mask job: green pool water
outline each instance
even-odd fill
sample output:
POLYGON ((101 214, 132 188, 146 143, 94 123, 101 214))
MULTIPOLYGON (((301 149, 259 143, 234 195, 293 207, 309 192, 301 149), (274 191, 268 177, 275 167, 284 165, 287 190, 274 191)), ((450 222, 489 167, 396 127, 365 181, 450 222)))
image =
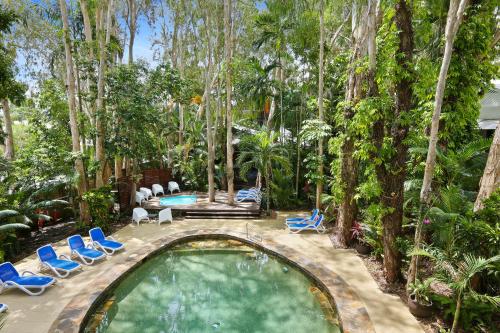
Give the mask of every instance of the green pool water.
POLYGON ((185 250, 170 250, 148 261, 124 279, 96 312, 87 325, 85 332, 104 332, 108 333, 137 332, 165 333, 182 332, 236 332, 261 333, 282 332, 293 333, 306 332, 311 333, 340 332, 336 315, 324 295, 299 271, 270 256, 256 251, 183 249, 185 250))

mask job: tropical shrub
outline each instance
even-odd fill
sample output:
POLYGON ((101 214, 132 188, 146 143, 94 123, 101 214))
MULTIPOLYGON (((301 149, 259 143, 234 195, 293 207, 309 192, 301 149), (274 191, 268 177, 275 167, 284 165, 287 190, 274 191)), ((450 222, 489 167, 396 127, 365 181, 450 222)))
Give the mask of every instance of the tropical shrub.
POLYGON ((110 226, 112 219, 112 214, 110 213, 113 203, 113 197, 110 186, 105 186, 100 188, 87 191, 83 196, 82 199, 88 203, 92 226, 101 228, 104 230, 108 230, 110 226))

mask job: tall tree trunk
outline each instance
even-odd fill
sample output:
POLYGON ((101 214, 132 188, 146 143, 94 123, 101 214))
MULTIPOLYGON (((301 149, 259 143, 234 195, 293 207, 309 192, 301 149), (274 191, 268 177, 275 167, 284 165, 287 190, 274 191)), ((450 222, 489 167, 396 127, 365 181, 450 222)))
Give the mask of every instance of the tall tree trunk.
POLYGON ((129 13, 129 32, 130 34, 128 52, 128 63, 131 64, 133 63, 133 50, 135 38, 136 31, 137 17, 137 7, 136 0, 127 0, 128 7, 129 13))
MULTIPOLYGON (((66 4, 66 0, 59 0, 61 15, 63 23, 63 38, 65 51, 67 82, 68 100, 72 145, 72 152, 76 155, 75 162, 75 169, 78 176, 78 194, 81 198, 83 194, 87 191, 85 168, 80 153, 79 133, 76 110, 75 81, 73 70, 73 61, 71 49, 71 42, 69 32, 69 24, 66 4)), ((88 206, 82 199, 80 202, 80 220, 85 223, 89 222, 88 206)))
MULTIPOLYGON (((420 195, 420 211, 415 234, 415 246, 416 250, 420 250, 420 245, 423 222, 422 222, 424 207, 428 205, 430 200, 431 188, 436 161, 436 149, 438 138, 439 123, 445 88, 446 84, 447 74, 452 55, 454 39, 460 25, 468 0, 451 0, 450 2, 445 31, 445 46, 443 58, 437 84, 435 97, 434 110, 431 123, 431 129, 423 182, 420 195)), ((412 256, 408 276, 408 283, 414 282, 417 276, 418 264, 418 256, 412 256)))
POLYGON ((231 102, 232 88, 232 60, 231 62, 232 54, 232 0, 224 0, 224 16, 225 38, 225 49, 226 71, 226 115, 227 137, 226 146, 227 144, 227 156, 226 169, 228 188, 228 204, 233 205, 234 203, 234 180, 233 157, 233 151, 232 120, 232 106, 231 102))
MULTIPOLYGON (((406 0, 399 0, 395 6, 395 21, 398 33, 399 41, 396 60, 398 67, 399 76, 396 82, 396 99, 393 119, 390 124, 384 124, 383 121, 375 124, 374 132, 377 139, 376 145, 379 152, 382 148, 382 143, 385 135, 378 135, 383 127, 390 128, 388 135, 392 138, 393 145, 395 152, 386 163, 381 163, 376 166, 377 177, 382 189, 381 200, 382 205, 386 212, 382 217, 384 258, 384 271, 386 280, 390 283, 396 282, 401 277, 401 255, 397 247, 397 238, 401 235, 403 219, 404 183, 406 176, 406 164, 408 147, 405 143, 409 129, 403 120, 412 109, 413 87, 412 64, 413 60, 413 37, 411 9, 406 0)), ((376 47, 375 43, 376 5, 372 0, 369 13, 369 53, 372 60, 370 67, 370 86, 374 86, 372 90, 377 89, 374 79, 375 69, 375 54, 370 51, 376 47)), ((368 92, 372 96, 379 92, 368 92)))
MULTIPOLYGON (((324 80, 324 36, 325 32, 324 23, 324 1, 322 0, 320 2, 319 17, 320 15, 320 39, 319 62, 319 73, 318 96, 319 120, 322 121, 324 120, 324 106, 323 100, 324 80)), ((319 209, 321 208, 321 197, 323 185, 323 154, 324 156, 323 147, 323 138, 320 138, 318 144, 318 155, 320 159, 318 170, 318 174, 319 178, 316 187, 316 208, 319 209)))
POLYGON ((494 191, 500 187, 500 121, 496 128, 492 144, 490 148, 488 157, 486 165, 480 183, 480 187, 474 206, 474 211, 480 211, 483 207, 483 201, 488 198, 494 191))
POLYGON ((212 61, 212 46, 210 33, 207 28, 210 27, 210 14, 208 10, 205 10, 205 18, 207 50, 207 61, 205 83, 205 90, 204 97, 206 121, 208 162, 207 164, 209 202, 215 202, 215 181, 214 177, 215 165, 215 153, 213 139, 213 134, 212 113, 210 107, 211 91, 212 85, 211 81, 212 61))
POLYGON ((429 140, 429 144, 422 187, 420 197, 421 202, 425 204, 429 203, 432 182, 436 160, 436 149, 438 138, 439 123, 446 84, 447 74, 451 59, 453 48, 454 39, 458 30, 460 24, 462 20, 464 11, 467 4, 467 0, 451 0, 450 2, 445 33, 445 48, 437 85, 435 98, 434 109, 431 125, 431 131, 429 140))
POLYGON ((2 100, 3 113, 4 115, 5 129, 6 137, 5 141, 5 145, 4 158, 10 161, 15 160, 15 153, 13 133, 9 102, 6 98, 2 100))
POLYGON ((365 40, 366 22, 366 6, 362 6, 355 0, 352 9, 352 37, 353 51, 350 61, 348 82, 346 92, 346 106, 344 109, 344 131, 347 135, 341 147, 341 184, 343 195, 342 201, 340 204, 338 218, 338 232, 337 237, 341 246, 348 246, 351 239, 351 230, 357 215, 358 209, 355 200, 355 196, 357 181, 358 161, 354 158, 355 146, 355 133, 350 133, 348 124, 351 122, 355 114, 355 107, 363 95, 363 90, 364 74, 359 72, 356 67, 360 59, 366 55, 367 50, 365 40))
POLYGON ((99 166, 96 172, 96 187, 99 188, 103 186, 106 181, 103 176, 104 175, 105 155, 106 113, 104 102, 104 86, 107 63, 107 46, 110 41, 113 4, 113 0, 102 2, 99 9, 101 13, 99 24, 99 28, 97 31, 99 43, 99 63, 97 93, 96 108, 97 106, 96 123, 96 161, 99 165, 99 166), (106 20, 104 20, 104 13, 107 8, 106 20))

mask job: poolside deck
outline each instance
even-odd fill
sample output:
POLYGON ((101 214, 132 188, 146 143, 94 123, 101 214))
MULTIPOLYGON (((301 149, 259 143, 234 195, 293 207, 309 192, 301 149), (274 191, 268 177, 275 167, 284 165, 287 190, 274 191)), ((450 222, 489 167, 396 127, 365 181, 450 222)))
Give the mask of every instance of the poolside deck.
POLYGON ((216 191, 215 202, 208 202, 208 193, 198 192, 188 192, 174 193, 176 194, 150 198, 150 200, 143 204, 143 208, 149 211, 154 211, 166 208, 171 208, 173 212, 191 218, 254 218, 260 216, 260 205, 255 202, 243 202, 230 205, 227 203, 228 199, 228 194, 224 191, 216 191), (197 202, 193 204, 164 206, 160 204, 160 197, 169 197, 181 195, 191 195, 196 193, 197 197, 197 202))
MULTIPOLYGON (((118 240, 126 243, 125 250, 92 266, 86 266, 79 272, 72 274, 68 279, 60 279, 57 285, 48 289, 42 296, 30 297, 18 290, 6 291, 0 295, 2 303, 8 304, 10 309, 7 313, 1 333, 9 333, 56 332, 50 328, 58 316, 65 313, 69 314, 82 310, 79 306, 70 311, 67 307, 75 297, 84 292, 83 301, 96 299, 94 293, 84 294, 89 287, 94 291, 105 287, 97 282, 104 278, 118 278, 117 270, 124 267, 123 265, 138 259, 138 251, 152 251, 151 244, 157 240, 182 232, 190 232, 195 233, 202 229, 209 228, 225 229, 229 232, 238 232, 244 236, 248 226, 252 232, 261 236, 263 245, 274 243, 295 249, 298 257, 304 257, 312 264, 317 263, 339 275, 356 293, 365 307, 377 333, 424 333, 418 322, 410 313, 406 305, 396 296, 382 292, 354 250, 337 249, 333 247, 328 235, 312 233, 291 234, 285 229, 283 221, 286 217, 297 215, 297 212, 281 212, 274 218, 262 218, 250 220, 201 220, 177 219, 171 224, 143 223, 139 226, 132 224, 126 226, 113 235, 118 240)), ((36 272, 39 265, 35 253, 14 265, 21 271, 25 269, 36 272)), ((53 244, 58 254, 70 254, 65 240, 53 244)), ((67 322, 68 326, 59 332, 78 332, 70 329, 71 322, 67 322)))

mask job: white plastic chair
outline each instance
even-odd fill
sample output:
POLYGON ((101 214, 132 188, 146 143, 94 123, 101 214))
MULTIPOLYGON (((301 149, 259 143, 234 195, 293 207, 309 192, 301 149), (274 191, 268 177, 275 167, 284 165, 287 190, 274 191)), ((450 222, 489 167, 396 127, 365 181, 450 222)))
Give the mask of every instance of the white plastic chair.
POLYGON ((134 208, 133 211, 132 220, 136 222, 139 226, 141 220, 146 220, 150 221, 148 213, 145 209, 138 207, 136 208, 134 208))
POLYGON ((165 194, 163 187, 159 184, 153 184, 152 187, 152 191, 154 196, 156 196, 160 193, 165 194))
POLYGON ((171 208, 165 208, 159 212, 158 222, 159 226, 162 222, 168 222, 172 223, 173 221, 171 210, 171 208))
POLYGON ((152 197, 152 191, 148 188, 144 187, 140 187, 140 190, 139 191, 144 195, 146 200, 150 200, 148 199, 152 197))
POLYGON ((174 181, 170 181, 169 183, 168 181, 168 190, 171 194, 176 190, 180 192, 180 189, 179 185, 175 182, 174 181))
POLYGON ((142 206, 142 202, 146 201, 146 199, 143 193, 139 192, 136 191, 136 193, 135 200, 138 205, 139 203, 139 206, 142 206))

